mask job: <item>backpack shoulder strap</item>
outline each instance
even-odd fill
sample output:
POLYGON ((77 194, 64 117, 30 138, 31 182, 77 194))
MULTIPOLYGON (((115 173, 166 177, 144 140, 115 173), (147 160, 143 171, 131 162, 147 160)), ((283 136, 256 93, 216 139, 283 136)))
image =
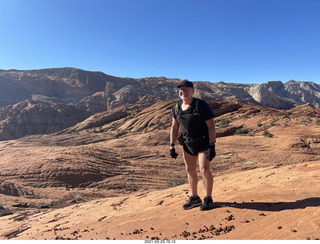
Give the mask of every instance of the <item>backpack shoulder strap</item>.
MULTIPOLYGON (((197 114, 199 111, 199 98, 194 98, 196 99, 195 104, 195 110, 194 110, 197 114)), ((179 104, 179 103, 178 101, 175 105, 174 113, 176 117, 178 116, 179 104)))
POLYGON ((195 107, 195 112, 198 112, 199 110, 199 98, 196 98, 195 107))
POLYGON ((175 109, 174 112, 176 118, 178 115, 178 110, 179 102, 177 102, 175 106, 175 109))

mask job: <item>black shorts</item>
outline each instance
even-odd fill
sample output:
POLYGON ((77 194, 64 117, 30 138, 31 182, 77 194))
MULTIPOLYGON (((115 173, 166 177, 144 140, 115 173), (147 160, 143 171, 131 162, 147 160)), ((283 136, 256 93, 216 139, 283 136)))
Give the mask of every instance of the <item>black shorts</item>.
POLYGON ((185 142, 187 141, 184 141, 183 146, 184 151, 189 154, 193 156, 197 156, 199 152, 202 152, 208 150, 209 146, 209 138, 205 137, 204 137, 198 145, 193 146, 187 145, 189 144, 185 142))

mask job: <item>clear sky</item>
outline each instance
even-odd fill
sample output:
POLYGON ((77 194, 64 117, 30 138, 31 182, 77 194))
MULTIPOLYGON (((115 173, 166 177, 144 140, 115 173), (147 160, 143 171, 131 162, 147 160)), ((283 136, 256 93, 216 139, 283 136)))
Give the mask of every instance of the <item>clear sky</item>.
POLYGON ((101 71, 107 74, 122 77, 138 78, 164 76, 168 78, 177 78, 198 81, 246 83, 262 83, 273 80, 286 82, 292 79, 298 81, 311 81, 320 84, 320 0, 0 0, 0 69, 34 69, 68 67, 73 67, 91 71, 101 71))

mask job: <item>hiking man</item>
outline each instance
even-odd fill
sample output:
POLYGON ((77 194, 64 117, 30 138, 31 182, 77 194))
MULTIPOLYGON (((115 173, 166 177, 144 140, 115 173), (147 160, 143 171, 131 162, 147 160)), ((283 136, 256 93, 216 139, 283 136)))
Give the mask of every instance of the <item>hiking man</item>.
POLYGON ((190 209, 199 206, 201 211, 205 210, 209 210, 213 208, 212 192, 213 184, 213 177, 210 170, 210 164, 215 155, 215 146, 216 134, 214 120, 214 114, 206 102, 200 99, 193 97, 194 91, 193 83, 187 80, 182 80, 178 86, 179 90, 179 96, 181 99, 172 109, 171 113, 172 119, 172 124, 170 132, 170 154, 172 158, 177 158, 178 155, 175 150, 175 143, 177 139, 183 146, 183 156, 185 164, 192 195, 187 203, 183 205, 183 209, 190 209), (203 203, 197 192, 198 179, 197 172, 197 161, 199 161, 200 170, 203 177, 203 182, 205 190, 205 195, 203 203), (179 129, 181 134, 179 137, 179 129))

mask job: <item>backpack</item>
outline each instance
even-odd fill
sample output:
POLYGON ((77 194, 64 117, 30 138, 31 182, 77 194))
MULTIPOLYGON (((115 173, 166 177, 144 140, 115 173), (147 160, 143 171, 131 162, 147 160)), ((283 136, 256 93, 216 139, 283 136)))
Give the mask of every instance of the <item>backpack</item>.
MULTIPOLYGON (((194 112, 194 114, 200 115, 199 112, 199 105, 198 107, 199 102, 199 98, 194 98, 196 99, 195 104, 195 108, 193 112, 194 112)), ((178 110, 179 102, 177 102, 175 106, 175 108, 174 113, 177 118, 178 115, 178 110)))

